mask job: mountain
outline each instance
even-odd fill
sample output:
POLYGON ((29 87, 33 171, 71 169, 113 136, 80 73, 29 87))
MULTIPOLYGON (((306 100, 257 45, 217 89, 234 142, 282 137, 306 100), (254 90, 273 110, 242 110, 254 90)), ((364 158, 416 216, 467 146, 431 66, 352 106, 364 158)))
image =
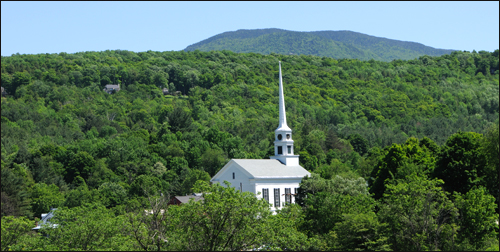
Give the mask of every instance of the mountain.
POLYGON ((282 54, 301 54, 321 56, 336 58, 353 58, 363 60, 371 60, 390 61, 396 59, 408 60, 416 58, 423 55, 438 56, 451 53, 455 50, 433 48, 419 43, 396 40, 372 36, 356 32, 348 31, 324 31, 304 32, 290 31, 281 29, 272 28, 268 29, 241 30, 226 32, 219 34, 189 46, 183 50, 188 51, 201 50, 199 51, 227 50, 239 53, 246 53, 251 52, 265 54, 275 53, 282 54))

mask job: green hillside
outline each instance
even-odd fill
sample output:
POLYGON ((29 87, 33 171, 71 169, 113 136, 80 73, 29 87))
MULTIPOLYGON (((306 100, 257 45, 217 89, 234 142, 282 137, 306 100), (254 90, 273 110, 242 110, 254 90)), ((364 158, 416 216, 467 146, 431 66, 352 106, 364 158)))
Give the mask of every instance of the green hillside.
POLYGON ((227 50, 240 53, 246 53, 251 52, 265 54, 275 53, 288 55, 293 54, 298 55, 302 54, 309 55, 324 56, 339 59, 345 58, 365 60, 373 59, 383 61, 390 61, 394 59, 414 59, 422 55, 437 56, 450 53, 454 50, 437 49, 417 43, 401 41, 377 37, 355 32, 347 31, 326 31, 304 32, 289 31, 280 29, 257 29, 255 30, 240 30, 232 32, 226 32, 212 37, 189 46, 184 51, 191 51, 198 50, 202 51, 221 50, 227 50))
POLYGON ((1 84, 8 94, 1 98, 1 183, 2 250, 94 251, 101 250, 132 251, 145 250, 204 251, 277 250, 372 251, 470 251, 498 251, 498 195, 499 52, 455 52, 440 56, 423 56, 413 60, 369 61, 302 55, 236 53, 229 51, 136 52, 118 50, 114 51, 1 56, 1 84), (267 159, 274 154, 274 131, 278 125, 278 60, 282 63, 284 90, 288 126, 293 130, 295 153, 300 155, 300 164, 313 173, 312 177, 304 178, 295 197, 297 204, 288 205, 279 213, 271 215, 267 202, 251 193, 209 184, 209 180, 231 159, 267 159), (184 195, 204 191, 205 200, 166 207, 171 195, 184 195), (58 227, 44 226, 38 234, 31 231, 40 216, 51 208, 58 208, 52 223, 58 227), (120 84, 121 90, 108 95, 103 89, 108 84, 120 84), (181 95, 163 95, 165 86, 172 93, 181 95))

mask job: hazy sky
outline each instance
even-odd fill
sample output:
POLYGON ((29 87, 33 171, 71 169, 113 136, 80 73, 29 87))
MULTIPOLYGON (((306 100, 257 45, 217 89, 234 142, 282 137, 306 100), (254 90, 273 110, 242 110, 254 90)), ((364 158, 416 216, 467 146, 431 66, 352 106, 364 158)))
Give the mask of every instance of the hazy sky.
POLYGON ((277 28, 295 31, 348 30, 384 38, 416 42, 436 48, 461 50, 492 51, 499 48, 499 2, 310 2, 116 2, 7 2, 1 1, 1 56, 9 56, 15 53, 26 54, 113 50, 119 49, 137 52, 150 50, 157 51, 176 51, 181 50, 192 44, 224 32, 245 29, 277 28))

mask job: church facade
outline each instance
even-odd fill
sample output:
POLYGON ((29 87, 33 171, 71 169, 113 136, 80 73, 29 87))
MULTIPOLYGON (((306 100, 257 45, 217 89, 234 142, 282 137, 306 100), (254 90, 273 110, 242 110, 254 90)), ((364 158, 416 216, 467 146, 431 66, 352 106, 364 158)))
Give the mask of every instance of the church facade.
POLYGON ((268 159, 231 159, 211 180, 212 183, 219 183, 224 186, 223 181, 231 182, 231 186, 243 192, 250 192, 255 193, 257 197, 266 199, 271 205, 271 210, 274 211, 281 208, 288 203, 295 203, 295 197, 300 183, 303 177, 310 176, 310 172, 299 165, 299 155, 294 155, 294 142, 292 138, 292 131, 287 125, 286 119, 281 66, 281 62, 279 62, 279 124, 275 132, 274 150, 275 154, 268 159))

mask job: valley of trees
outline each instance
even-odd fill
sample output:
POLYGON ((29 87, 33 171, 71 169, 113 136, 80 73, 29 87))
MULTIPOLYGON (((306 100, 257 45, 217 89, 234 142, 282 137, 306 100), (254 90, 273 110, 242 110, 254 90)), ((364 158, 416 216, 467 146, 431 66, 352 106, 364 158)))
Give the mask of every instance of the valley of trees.
POLYGON ((499 52, 456 52, 440 56, 423 56, 415 60, 369 61, 300 55, 237 53, 226 51, 135 52, 115 51, 1 56, 1 85, 8 93, 1 101, 1 250, 406 250, 498 250, 499 187, 499 52), (274 131, 278 123, 278 60, 282 66, 288 124, 294 133, 295 150, 303 167, 312 172, 314 176, 303 179, 296 198, 297 202, 272 216, 265 201, 256 199, 254 195, 207 182, 231 158, 262 159, 273 155, 274 131), (204 192, 204 200, 166 208, 170 196, 193 193, 204 192), (50 221, 58 227, 44 226, 39 234, 31 230, 42 213, 47 213, 57 207, 56 216, 50 221), (103 89, 106 84, 120 84, 120 91, 108 95, 103 89), (180 96, 164 95, 161 88, 168 88, 171 94, 179 90, 180 96))

